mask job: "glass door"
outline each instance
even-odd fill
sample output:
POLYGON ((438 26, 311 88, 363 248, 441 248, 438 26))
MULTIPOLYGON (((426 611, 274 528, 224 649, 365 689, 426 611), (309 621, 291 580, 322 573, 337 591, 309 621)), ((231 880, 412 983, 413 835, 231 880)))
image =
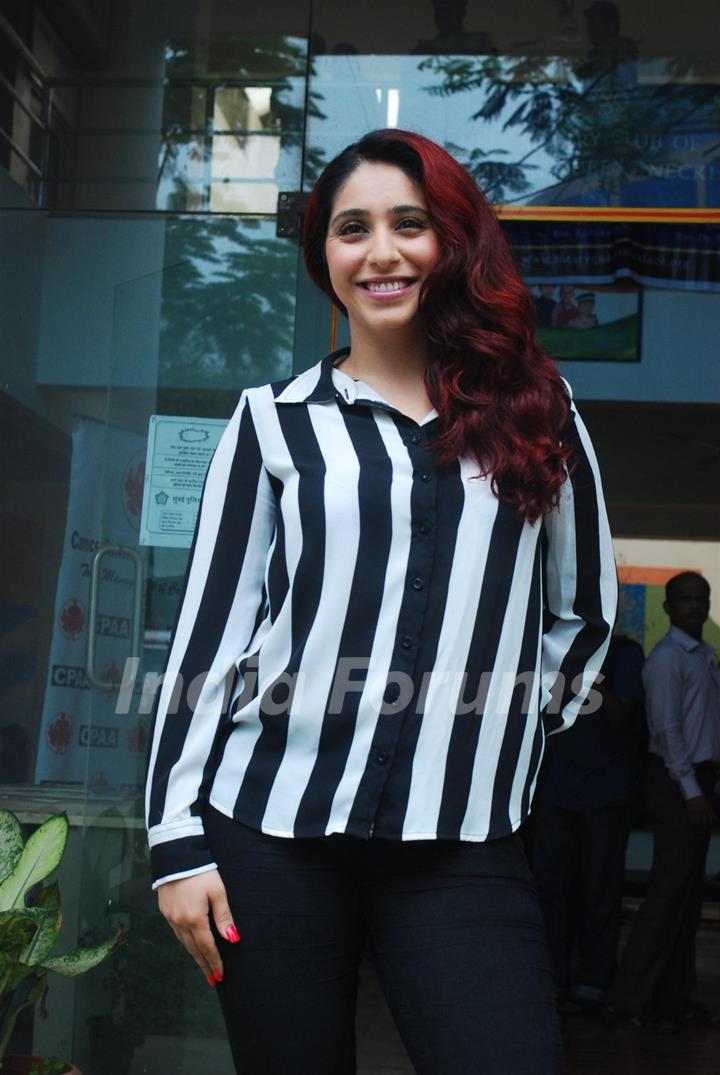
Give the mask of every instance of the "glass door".
POLYGON ((320 300, 296 331, 297 292, 310 287, 299 268, 297 240, 277 235, 278 195, 302 189, 308 62, 308 6, 270 1, 249 26, 245 10, 200 1, 170 5, 125 4, 94 54, 88 37, 82 65, 59 53, 52 75, 38 64, 33 84, 46 101, 47 136, 59 168, 52 182, 21 187, 19 166, 0 172, 0 240, 17 256, 0 300, 5 339, 0 414, 6 435, 0 590, 0 797, 29 828, 63 809, 70 819, 70 837, 59 873, 64 918, 61 950, 98 943, 122 925, 127 941, 110 960, 83 978, 52 980, 45 1020, 25 1012, 13 1041, 13 1051, 70 1057, 86 1075, 193 1073, 208 1065, 229 1071, 230 1059, 216 999, 159 914, 148 871, 143 795, 154 676, 162 670, 186 564, 200 489, 211 451, 245 387, 289 376, 317 346, 329 350, 330 308, 320 300))
POLYGON ((99 935, 122 923, 128 940, 105 972, 106 987, 99 991, 97 979, 79 982, 75 1013, 75 1040, 85 1035, 92 1069, 106 1073, 121 1049, 133 1048, 137 1070, 191 1072, 212 1060, 221 1071, 230 1064, 217 1001, 158 913, 156 895, 150 890, 142 795, 150 721, 157 677, 164 667, 204 477, 211 453, 244 387, 286 377, 292 370, 298 244, 276 236, 274 218, 208 215, 167 219, 156 247, 163 269, 118 284, 114 298, 112 362, 105 423, 79 421, 77 445, 99 477, 102 546, 95 552, 89 582, 96 631, 87 669, 92 676, 86 784, 81 919, 99 935))
MULTIPOLYGON (((98 937, 122 924, 128 940, 104 971, 78 983, 75 1013, 75 1040, 86 1038, 91 1070, 108 1073, 120 1050, 131 1051, 138 1070, 192 1072, 210 1061, 220 1070, 229 1070, 230 1060, 217 1001, 158 913, 156 896, 150 887, 143 809, 143 787, 153 699, 166 659, 206 467, 243 387, 285 377, 292 371, 298 244, 276 236, 275 219, 201 216, 167 219, 159 249, 167 267, 121 283, 115 288, 112 362, 105 423, 78 420, 77 449, 97 471, 102 544, 94 554, 89 586, 96 630, 88 665, 91 683, 82 871, 81 920, 98 937)), ((92 496, 94 483, 84 483, 85 496, 92 496)))

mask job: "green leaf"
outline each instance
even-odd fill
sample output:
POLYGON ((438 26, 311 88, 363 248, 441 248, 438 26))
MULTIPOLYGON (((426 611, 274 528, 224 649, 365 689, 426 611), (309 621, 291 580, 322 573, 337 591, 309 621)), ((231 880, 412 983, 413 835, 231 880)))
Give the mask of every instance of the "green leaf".
POLYGON ((122 943, 123 935, 121 928, 115 937, 110 938, 98 946, 90 948, 79 948, 67 954, 49 958, 44 961, 42 965, 43 969, 52 970, 68 977, 75 977, 95 967, 114 951, 122 943))
POLYGON ((12 812, 5 810, 0 810, 0 882, 10 875, 22 853, 23 845, 22 831, 18 819, 12 812))
POLYGON ((0 884, 0 911, 23 906, 26 893, 35 884, 50 874, 60 864, 67 839, 69 825, 66 813, 62 813, 47 819, 29 838, 11 873, 0 884))
POLYGON ((54 910, 34 907, 26 909, 36 914, 37 927, 34 935, 21 954, 22 961, 30 965, 35 965, 41 963, 50 954, 56 943, 60 931, 62 920, 62 915, 59 909, 54 910))
POLYGON ((40 910, 37 915, 26 913, 27 909, 0 912, 0 949, 3 954, 14 952, 14 958, 19 958, 21 950, 32 938, 36 930, 39 920, 38 916, 46 913, 40 910))
POLYGON ((8 992, 12 992, 27 978, 34 980, 41 978, 46 978, 46 972, 18 961, 14 965, 8 979, 6 986, 8 992))
POLYGON ((60 908, 60 894, 58 881, 55 881, 50 884, 41 888, 34 896, 32 904, 35 907, 40 907, 46 910, 57 912, 60 908))
POLYGON ((22 957, 25 961, 33 965, 42 962, 50 953, 54 947, 62 924, 62 914, 60 908, 60 895, 58 882, 56 881, 44 887, 34 896, 33 905, 25 910, 34 913, 39 927, 38 931, 22 957))

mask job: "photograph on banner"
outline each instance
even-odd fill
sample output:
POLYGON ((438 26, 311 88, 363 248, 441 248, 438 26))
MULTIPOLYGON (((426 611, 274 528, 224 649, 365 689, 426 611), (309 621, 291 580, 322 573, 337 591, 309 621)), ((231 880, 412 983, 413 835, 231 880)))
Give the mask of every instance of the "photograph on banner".
POLYGON ((591 286, 564 281, 560 283, 536 284, 530 288, 535 313, 539 339, 544 349, 557 360, 636 362, 640 360, 641 348, 642 290, 631 286, 591 286))

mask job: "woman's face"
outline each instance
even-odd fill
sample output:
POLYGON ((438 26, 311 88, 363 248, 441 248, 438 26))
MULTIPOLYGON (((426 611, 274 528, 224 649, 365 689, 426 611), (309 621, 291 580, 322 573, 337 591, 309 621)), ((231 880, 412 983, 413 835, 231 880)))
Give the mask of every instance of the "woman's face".
POLYGON ((332 207, 325 248, 330 279, 335 293, 346 308, 351 326, 373 332, 391 332, 417 327, 419 294, 422 286, 438 257, 439 249, 437 235, 431 224, 422 190, 401 170, 391 164, 362 162, 339 189, 332 207))

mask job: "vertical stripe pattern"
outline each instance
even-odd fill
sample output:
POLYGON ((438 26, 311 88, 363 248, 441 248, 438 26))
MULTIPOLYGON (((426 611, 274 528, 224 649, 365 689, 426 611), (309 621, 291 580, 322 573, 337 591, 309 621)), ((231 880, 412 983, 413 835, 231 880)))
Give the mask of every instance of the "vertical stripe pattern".
POLYGON ((536 524, 523 523, 495 495, 470 458, 440 469, 427 445, 439 422, 435 410, 417 423, 337 366, 344 353, 336 352, 294 378, 244 391, 209 468, 164 681, 158 698, 149 752, 146 808, 154 885, 215 867, 204 840, 203 811, 207 803, 248 825, 285 838, 343 833, 401 840, 444 838, 486 841, 516 830, 529 809, 545 736, 571 724, 586 699, 605 653, 615 613, 615 568, 596 459, 574 404, 565 437, 575 452, 558 507, 536 524))

